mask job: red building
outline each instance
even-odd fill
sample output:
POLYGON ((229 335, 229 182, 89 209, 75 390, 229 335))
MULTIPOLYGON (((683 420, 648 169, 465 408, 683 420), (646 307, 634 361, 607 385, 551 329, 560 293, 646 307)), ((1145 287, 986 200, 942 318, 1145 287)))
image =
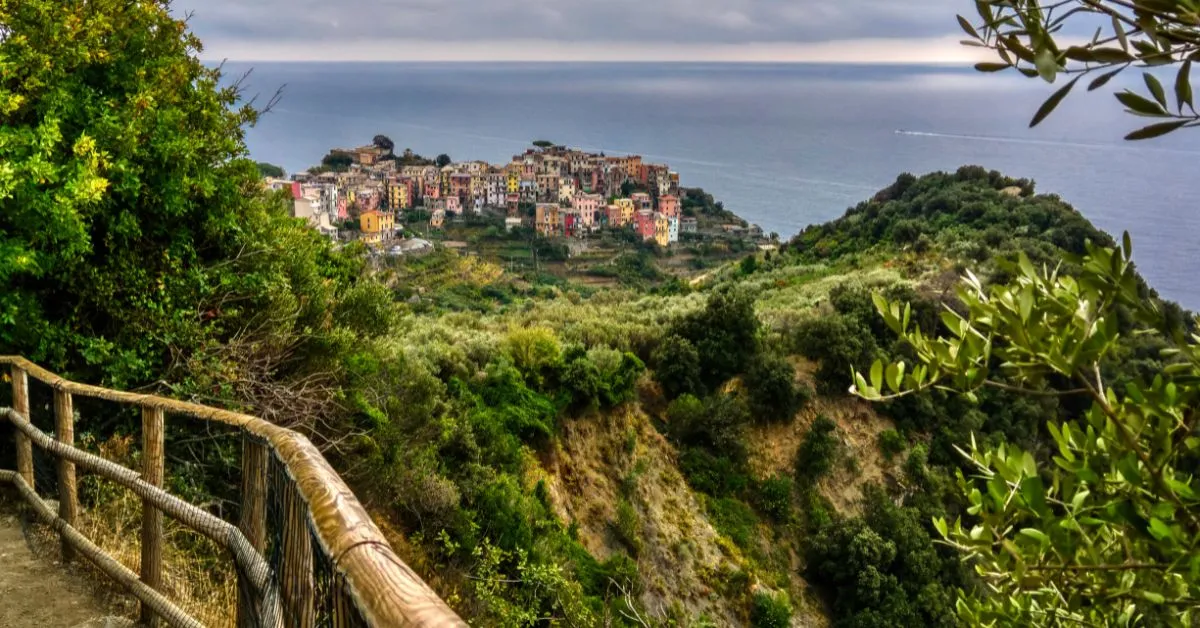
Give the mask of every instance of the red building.
POLYGON ((638 211, 636 215, 636 229, 638 234, 645 240, 653 240, 656 236, 656 223, 652 210, 644 209, 638 211))

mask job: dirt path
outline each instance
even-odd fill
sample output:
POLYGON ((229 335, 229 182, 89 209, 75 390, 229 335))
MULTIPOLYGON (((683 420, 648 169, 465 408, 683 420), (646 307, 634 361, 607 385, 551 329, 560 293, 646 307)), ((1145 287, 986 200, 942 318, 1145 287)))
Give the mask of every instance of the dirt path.
POLYGON ((22 532, 20 519, 8 514, 0 513, 0 628, 105 628, 129 625, 123 620, 105 618, 105 611, 92 596, 86 584, 77 577, 64 571, 55 557, 36 556, 22 532))

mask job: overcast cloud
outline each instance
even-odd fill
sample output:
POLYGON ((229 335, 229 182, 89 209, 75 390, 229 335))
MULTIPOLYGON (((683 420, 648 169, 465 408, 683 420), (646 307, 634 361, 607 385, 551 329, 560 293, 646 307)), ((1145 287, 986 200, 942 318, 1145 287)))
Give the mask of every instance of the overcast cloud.
POLYGON ((958 34, 954 13, 972 8, 965 0, 332 0, 176 0, 176 10, 193 12, 192 27, 207 44, 206 57, 261 60, 278 59, 702 59, 758 60, 762 59, 951 60, 966 58, 971 52, 956 45, 958 34))

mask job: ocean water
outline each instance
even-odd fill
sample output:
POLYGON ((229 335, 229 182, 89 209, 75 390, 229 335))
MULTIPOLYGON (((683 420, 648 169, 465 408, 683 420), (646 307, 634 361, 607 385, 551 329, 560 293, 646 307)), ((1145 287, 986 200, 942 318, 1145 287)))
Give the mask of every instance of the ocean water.
POLYGON ((743 217, 787 238, 807 225, 831 220, 888 184, 901 172, 922 173, 973 164, 1036 180, 1039 191, 1059 194, 1100 227, 1114 234, 1131 231, 1138 267, 1163 296, 1200 310, 1200 286, 1192 279, 1200 266, 1200 131, 1182 132, 1151 142, 1129 143, 1120 138, 1143 120, 1126 116, 1110 93, 1119 82, 1090 95, 1081 89, 1037 129, 1028 129, 1028 119, 1053 88, 1041 82, 944 66, 866 66, 770 64, 229 64, 225 68, 233 75, 254 67, 246 89, 264 99, 284 85, 283 101, 247 135, 253 157, 296 171, 317 163, 330 147, 362 145, 379 132, 423 155, 504 161, 537 139, 613 153, 638 153, 670 164, 686 186, 702 186, 743 217))

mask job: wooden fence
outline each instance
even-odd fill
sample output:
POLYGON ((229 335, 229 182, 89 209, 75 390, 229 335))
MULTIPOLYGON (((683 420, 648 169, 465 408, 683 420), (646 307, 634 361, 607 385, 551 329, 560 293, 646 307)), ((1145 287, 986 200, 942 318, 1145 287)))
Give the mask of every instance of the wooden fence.
POLYGON ((0 410, 0 422, 7 420, 15 427, 17 470, 0 470, 0 483, 12 484, 40 518, 58 532, 66 561, 79 554, 124 587, 141 602, 144 622, 191 628, 202 626, 160 592, 161 572, 164 514, 210 539, 229 552, 238 574, 238 628, 308 628, 315 625, 393 627, 457 627, 466 625, 394 552, 351 491, 306 437, 252 416, 154 396, 115 391, 68 381, 20 357, 0 356, 0 364, 11 367, 13 408, 0 410), (164 421, 174 414, 237 428, 242 434, 241 517, 236 526, 164 491, 164 421), (101 476, 135 493, 143 502, 140 575, 103 552, 75 528, 79 509, 76 484, 76 467, 101 476), (143 468, 136 472, 74 447, 74 399, 81 397, 103 400, 141 409, 143 468), (53 388, 55 424, 53 437, 35 428, 30 418, 29 377, 53 388), (33 447, 37 446, 56 460, 58 508, 54 510, 35 490, 33 447))

